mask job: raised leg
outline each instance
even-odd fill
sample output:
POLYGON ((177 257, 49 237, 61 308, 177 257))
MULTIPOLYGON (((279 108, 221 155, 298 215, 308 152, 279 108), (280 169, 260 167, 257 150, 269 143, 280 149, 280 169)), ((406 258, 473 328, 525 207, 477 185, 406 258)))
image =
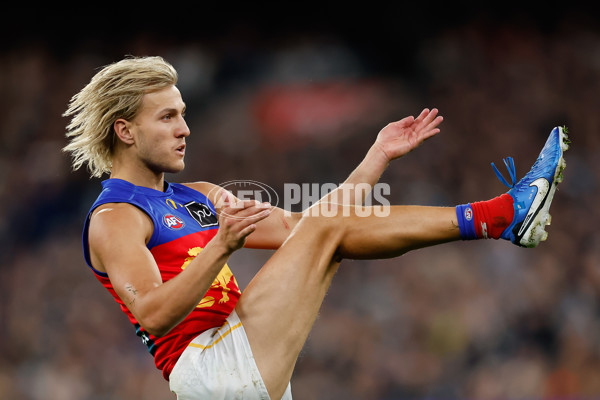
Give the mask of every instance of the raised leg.
POLYGON ((367 217, 357 215, 353 206, 331 206, 339 209, 331 216, 315 216, 307 211, 285 242, 273 255, 250 283, 242 295, 236 309, 243 323, 259 369, 272 399, 280 399, 290 379, 299 354, 311 330, 329 286, 342 258, 382 258, 398 256, 409 250, 459 239, 455 208, 408 206, 391 206, 389 215, 385 217, 371 215, 367 217))

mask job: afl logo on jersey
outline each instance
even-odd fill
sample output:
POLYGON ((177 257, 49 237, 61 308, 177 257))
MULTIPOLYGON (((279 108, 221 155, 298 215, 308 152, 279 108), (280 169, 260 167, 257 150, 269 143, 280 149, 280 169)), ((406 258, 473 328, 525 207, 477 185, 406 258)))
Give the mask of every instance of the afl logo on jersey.
POLYGON ((183 220, 180 218, 171 214, 165 214, 163 217, 163 223, 167 228, 172 229, 174 230, 183 228, 185 224, 183 220))

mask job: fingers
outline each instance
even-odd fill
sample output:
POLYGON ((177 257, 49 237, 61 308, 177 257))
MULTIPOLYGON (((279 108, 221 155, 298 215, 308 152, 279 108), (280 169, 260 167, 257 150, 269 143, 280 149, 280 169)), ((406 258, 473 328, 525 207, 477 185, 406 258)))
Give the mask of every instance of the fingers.
POLYGON ((443 117, 438 116, 438 109, 436 108, 431 109, 425 108, 420 113, 417 118, 410 116, 404 118, 392 124, 397 126, 401 128, 406 128, 411 127, 415 130, 428 130, 433 129, 439 125, 443 121, 443 117))
POLYGON ((434 108, 431 110, 425 108, 420 114, 418 118, 415 121, 415 131, 419 131, 421 136, 424 138, 428 138, 440 132, 440 128, 436 128, 443 122, 443 117, 438 115, 438 109, 434 108))
POLYGON ((416 121, 419 124, 423 126, 433 125, 437 125, 444 119, 441 116, 437 118, 439 112, 437 108, 433 108, 432 110, 425 108, 420 114, 416 121))
POLYGON ((233 251, 242 247, 245 243, 246 237, 256 230, 258 222, 266 218, 270 215, 272 207, 269 203, 263 203, 253 200, 239 200, 228 191, 222 190, 220 197, 220 207, 218 213, 220 229, 217 234, 218 240, 225 244, 227 248, 233 251))
POLYGON ((231 204, 235 203, 236 199, 234 195, 229 191, 223 188, 222 187, 219 191, 217 204, 215 205, 217 209, 221 209, 225 207, 227 207, 231 204))
POLYGON ((230 213, 235 213, 231 211, 232 210, 242 210, 252 206, 257 206, 265 208, 270 208, 270 205, 267 203, 260 203, 255 200, 240 200, 235 197, 231 192, 221 187, 217 196, 218 199, 215 205, 219 213, 226 208, 231 209, 230 213))
POLYGON ((413 116, 409 116, 407 117, 401 119, 401 120, 394 122, 390 123, 390 125, 396 125, 402 128, 411 126, 412 125, 415 123, 415 119, 413 116))
MULTIPOLYGON (((416 119, 417 122, 420 122, 425 120, 425 118, 429 116, 432 112, 427 108, 424 108, 416 119)), ((433 110, 437 112, 437 110, 435 109, 433 110)))
POLYGON ((236 223, 238 225, 238 229, 243 229, 247 226, 268 217, 271 211, 271 205, 268 203, 261 203, 255 200, 238 200, 230 193, 226 193, 222 195, 223 201, 220 208, 219 217, 221 223, 231 227, 236 223))
POLYGON ((229 219, 237 221, 245 221, 251 223, 257 222, 269 216, 272 208, 269 203, 260 203, 252 201, 246 201, 244 202, 239 202, 232 206, 222 209, 220 216, 224 219, 229 219))
POLYGON ((250 224, 239 232, 239 234, 240 238, 245 238, 256 230, 256 224, 250 224))

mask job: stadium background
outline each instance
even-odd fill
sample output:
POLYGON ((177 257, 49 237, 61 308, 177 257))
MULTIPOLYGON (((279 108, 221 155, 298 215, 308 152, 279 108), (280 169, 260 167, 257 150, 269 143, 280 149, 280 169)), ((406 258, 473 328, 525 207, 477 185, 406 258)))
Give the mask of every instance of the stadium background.
MULTIPOLYGON (((598 152, 600 148, 600 29, 595 11, 571 3, 547 2, 541 9, 521 4, 473 7, 464 1, 450 6, 403 4, 364 8, 289 3, 287 10, 252 8, 229 10, 200 6, 194 13, 174 3, 141 10, 114 8, 75 10, 54 6, 50 15, 31 4, 17 5, 3 13, 0 31, 5 40, 0 51, 0 205, 0 398, 36 400, 172 399, 167 385, 117 306, 84 265, 80 245, 81 222, 99 190, 99 181, 70 170, 68 155, 63 154, 65 118, 60 117, 68 101, 91 77, 97 68, 128 55, 162 55, 178 68, 191 134, 186 171, 176 179, 224 182, 233 179, 255 179, 281 191, 284 183, 340 183, 360 160, 381 126, 427 107, 438 107, 445 118, 441 134, 388 169, 381 181, 392 185, 391 202, 401 204, 450 205, 489 198, 505 191, 488 164, 513 155, 519 177, 531 167, 552 126, 567 124, 573 140, 563 183, 553 205, 549 240, 534 250, 521 249, 504 242, 455 243, 413 252, 395 260, 343 262, 292 379, 295 399, 485 399, 598 398, 600 394, 600 261, 598 152)), ((242 287, 270 253, 241 251, 229 262, 242 287)))

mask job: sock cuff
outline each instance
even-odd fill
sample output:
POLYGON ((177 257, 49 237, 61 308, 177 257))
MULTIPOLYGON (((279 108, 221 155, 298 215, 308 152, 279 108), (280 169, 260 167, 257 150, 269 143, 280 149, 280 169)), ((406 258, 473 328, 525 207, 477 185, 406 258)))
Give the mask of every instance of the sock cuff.
POLYGON ((462 240, 472 240, 477 239, 474 221, 474 214, 473 209, 470 203, 465 204, 456 206, 456 211, 459 228, 460 235, 462 240))

